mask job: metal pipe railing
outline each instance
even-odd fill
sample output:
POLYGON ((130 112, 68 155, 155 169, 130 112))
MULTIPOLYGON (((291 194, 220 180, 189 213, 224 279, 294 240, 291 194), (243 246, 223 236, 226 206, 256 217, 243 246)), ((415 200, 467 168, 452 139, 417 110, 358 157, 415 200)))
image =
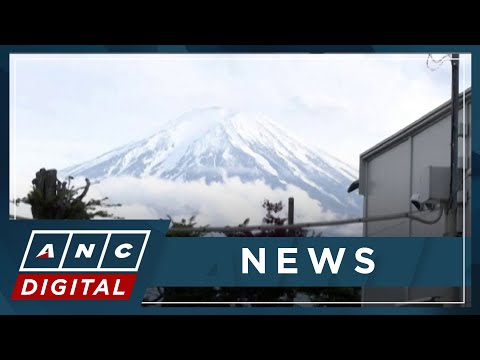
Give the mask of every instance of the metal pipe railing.
POLYGON ((407 218, 427 224, 433 224, 439 221, 443 214, 443 206, 441 206, 436 217, 432 219, 426 219, 418 217, 411 212, 403 212, 384 215, 338 220, 314 222, 307 222, 288 225, 259 225, 227 227, 204 226, 202 227, 176 228, 170 228, 169 231, 182 232, 231 232, 242 231, 263 230, 286 229, 317 227, 334 226, 358 223, 391 220, 405 218, 407 218))
MULTIPOLYGON (((238 226, 231 227, 229 226, 208 226, 196 227, 174 228, 169 228, 167 232, 198 232, 202 233, 209 232, 228 232, 261 230, 290 229, 314 227, 319 227, 334 226, 358 223, 381 221, 392 220, 396 219, 407 218, 426 224, 433 224, 439 221, 443 214, 444 207, 442 205, 436 217, 432 219, 426 219, 416 216, 415 213, 409 212, 402 212, 385 215, 347 219, 327 221, 312 222, 308 222, 286 225, 260 225, 238 226)), ((28 218, 16 216, 17 219, 27 220, 28 218)))

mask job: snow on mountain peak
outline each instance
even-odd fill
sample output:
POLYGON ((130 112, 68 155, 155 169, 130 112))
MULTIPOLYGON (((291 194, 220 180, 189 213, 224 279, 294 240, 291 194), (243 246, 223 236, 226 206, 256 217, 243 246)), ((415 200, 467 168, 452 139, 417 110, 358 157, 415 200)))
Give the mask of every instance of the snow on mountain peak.
POLYGON ((300 187, 328 208, 343 214, 349 213, 357 215, 360 210, 360 200, 351 194, 347 196, 346 190, 350 184, 358 175, 356 170, 324 152, 307 146, 301 141, 290 135, 265 114, 257 113, 242 113, 215 106, 206 108, 194 109, 166 124, 164 128, 150 137, 110 152, 88 162, 65 169, 62 173, 73 176, 82 175, 92 179, 116 176, 154 177, 186 182, 202 179, 208 184, 212 182, 224 182, 226 178, 239 177, 244 182, 262 181, 274 188, 278 187, 283 188, 288 184, 300 187))

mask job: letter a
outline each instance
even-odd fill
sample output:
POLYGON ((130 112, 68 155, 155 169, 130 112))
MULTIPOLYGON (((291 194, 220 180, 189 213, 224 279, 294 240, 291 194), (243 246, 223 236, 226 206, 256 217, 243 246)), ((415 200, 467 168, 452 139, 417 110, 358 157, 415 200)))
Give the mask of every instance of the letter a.
POLYGON ((53 244, 46 244, 42 250, 40 251, 36 257, 37 258, 54 258, 54 253, 53 244))

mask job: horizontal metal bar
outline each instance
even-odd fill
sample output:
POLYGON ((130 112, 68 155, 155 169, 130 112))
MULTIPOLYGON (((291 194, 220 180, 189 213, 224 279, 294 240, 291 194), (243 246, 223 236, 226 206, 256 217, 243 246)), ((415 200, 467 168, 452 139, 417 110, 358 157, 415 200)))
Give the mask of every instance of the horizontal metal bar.
POLYGON ((288 229, 315 227, 321 227, 342 225, 367 222, 381 221, 405 218, 410 218, 414 220, 429 224, 432 224, 438 221, 441 217, 443 213, 443 207, 441 207, 439 214, 433 220, 420 218, 409 212, 394 213, 389 215, 385 215, 366 217, 338 220, 330 221, 310 222, 300 223, 289 225, 254 225, 250 226, 222 227, 211 227, 207 226, 203 227, 177 228, 170 228, 167 232, 203 232, 233 232, 240 231, 263 230, 288 229))
MULTIPOLYGON (((384 215, 337 220, 330 221, 308 222, 286 225, 262 225, 240 226, 231 227, 227 226, 220 227, 216 226, 212 226, 175 228, 169 228, 168 233, 176 232, 181 233, 198 232, 202 233, 209 232, 228 232, 260 230, 291 229, 314 227, 319 227, 334 226, 358 223, 381 221, 391 220, 403 218, 407 218, 428 224, 432 224, 438 221, 441 217, 443 213, 443 207, 441 207, 439 212, 435 218, 431 219, 426 219, 413 215, 419 212, 403 212, 384 215)), ((17 219, 28 219, 26 218, 17 216, 17 219)))

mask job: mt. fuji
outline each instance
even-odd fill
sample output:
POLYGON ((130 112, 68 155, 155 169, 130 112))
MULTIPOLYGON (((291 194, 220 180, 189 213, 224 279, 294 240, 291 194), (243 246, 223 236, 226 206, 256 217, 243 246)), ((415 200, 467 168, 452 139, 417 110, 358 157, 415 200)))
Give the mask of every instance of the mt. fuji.
POLYGON ((215 182, 222 183, 233 177, 238 177, 243 184, 261 180, 274 189, 279 188, 285 190, 288 185, 293 185, 305 191, 309 197, 318 201, 322 207, 335 213, 340 217, 360 216, 361 212, 362 197, 355 193, 347 194, 347 188, 358 176, 357 170, 319 149, 305 144, 291 135, 265 115, 233 112, 218 106, 191 111, 170 122, 161 130, 149 137, 123 146, 106 153, 92 160, 61 170, 62 175, 82 176, 97 180, 115 177, 130 176, 138 178, 149 177, 184 182, 203 180, 206 186, 215 182))

